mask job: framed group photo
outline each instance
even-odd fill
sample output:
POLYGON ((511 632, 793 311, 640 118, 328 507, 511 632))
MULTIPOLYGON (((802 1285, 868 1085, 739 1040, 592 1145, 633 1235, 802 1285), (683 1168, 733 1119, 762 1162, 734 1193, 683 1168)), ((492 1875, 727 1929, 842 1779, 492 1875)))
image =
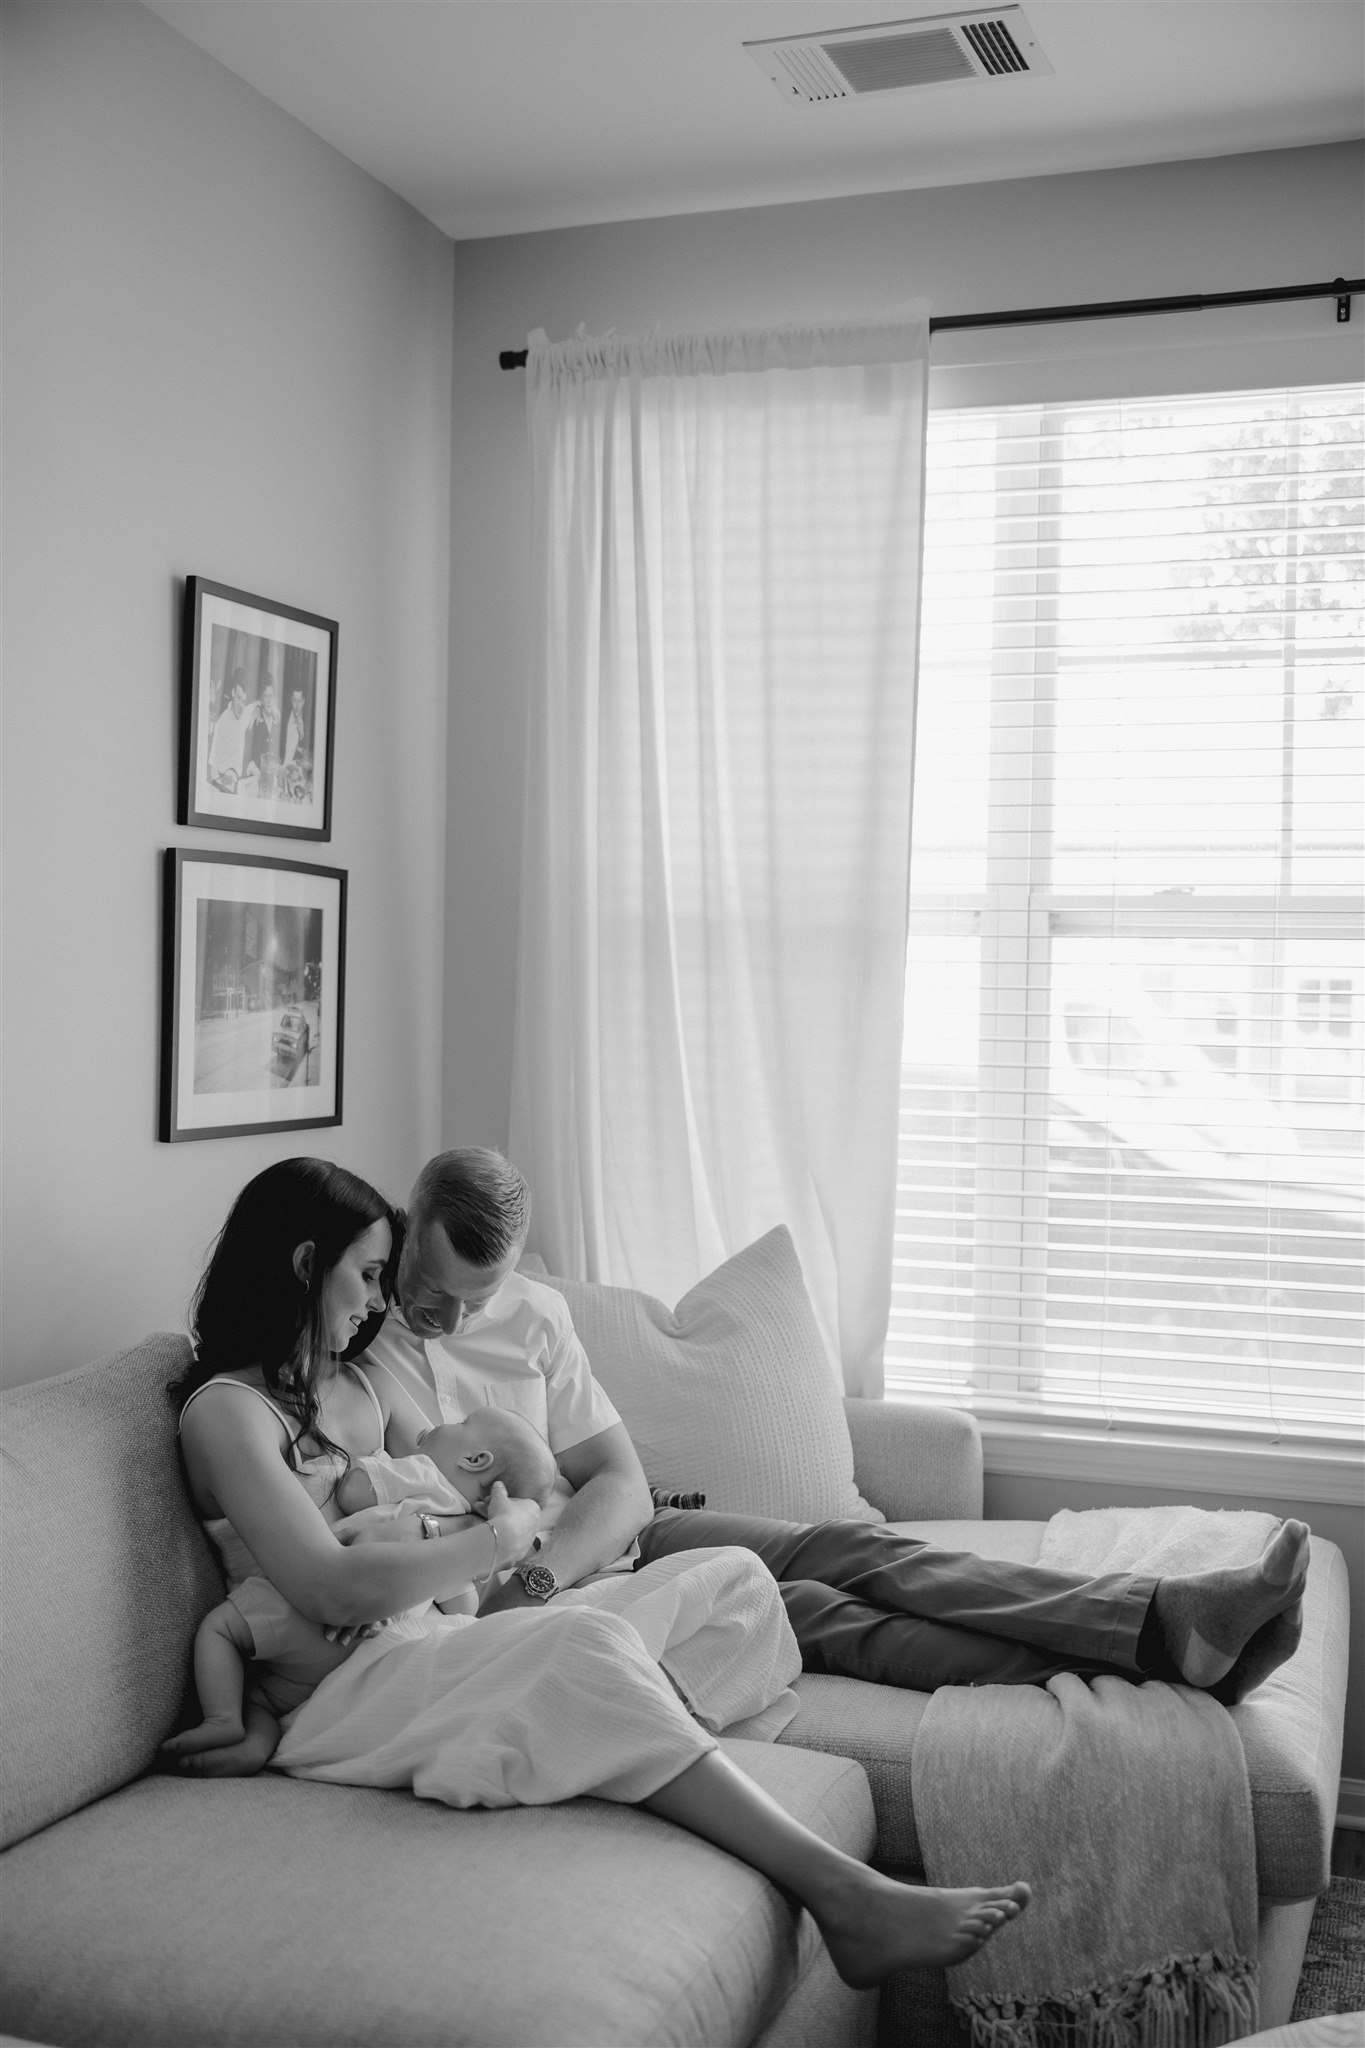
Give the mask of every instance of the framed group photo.
POLYGON ((165 852, 164 879, 160 1137, 167 1143, 341 1123, 347 875, 345 871, 257 855, 232 856, 174 848, 165 852))
POLYGON ((338 623, 198 577, 189 577, 186 586, 182 663, 178 819, 181 824, 318 841, 330 839, 338 623))

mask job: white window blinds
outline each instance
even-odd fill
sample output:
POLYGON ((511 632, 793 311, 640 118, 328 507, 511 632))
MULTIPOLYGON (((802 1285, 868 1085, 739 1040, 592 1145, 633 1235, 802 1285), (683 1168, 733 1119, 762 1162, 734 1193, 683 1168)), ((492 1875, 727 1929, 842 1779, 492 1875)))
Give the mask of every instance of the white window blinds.
POLYGON ((931 416, 893 1309, 886 1356, 888 1387, 1000 1417, 1045 1415, 1103 1428, 1138 1421, 1340 1447, 1362 1430, 1362 1315, 1362 391, 1351 386, 938 413, 931 416))

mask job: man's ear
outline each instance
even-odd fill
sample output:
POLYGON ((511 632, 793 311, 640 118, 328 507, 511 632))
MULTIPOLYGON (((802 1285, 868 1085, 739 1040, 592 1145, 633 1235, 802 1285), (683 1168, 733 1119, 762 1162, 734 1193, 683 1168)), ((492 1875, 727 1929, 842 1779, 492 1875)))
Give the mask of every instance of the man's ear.
POLYGON ((296 1247, 292 1256, 292 1263, 296 1276, 306 1288, 310 1282, 315 1246, 312 1240, 301 1243, 296 1247))
POLYGON ((457 1461, 460 1468, 472 1472, 478 1472, 486 1470, 494 1464, 494 1453, 485 1447, 463 1455, 457 1461))

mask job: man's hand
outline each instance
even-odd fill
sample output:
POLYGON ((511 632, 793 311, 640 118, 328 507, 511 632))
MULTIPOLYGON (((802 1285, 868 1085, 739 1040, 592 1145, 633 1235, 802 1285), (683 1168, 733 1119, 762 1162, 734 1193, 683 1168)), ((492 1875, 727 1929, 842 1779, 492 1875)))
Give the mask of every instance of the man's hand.
POLYGON ((490 1487, 486 1503, 486 1519, 496 1538, 496 1569, 505 1569, 518 1562, 534 1546, 542 1509, 533 1499, 509 1496, 503 1483, 498 1479, 490 1487))

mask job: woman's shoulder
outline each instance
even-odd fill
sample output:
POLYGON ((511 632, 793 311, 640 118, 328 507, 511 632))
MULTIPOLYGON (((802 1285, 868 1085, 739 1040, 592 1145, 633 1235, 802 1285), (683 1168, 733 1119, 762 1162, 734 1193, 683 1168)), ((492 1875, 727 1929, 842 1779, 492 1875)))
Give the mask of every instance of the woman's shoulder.
POLYGON ((291 1434, 286 1417, 266 1391, 261 1376, 247 1370, 213 1375, 192 1392, 180 1409, 180 1443, 191 1494, 200 1517, 211 1520, 224 1514, 218 1491, 227 1474, 249 1467, 262 1471, 280 1462, 289 1466, 291 1434))
POLYGON ((241 1415, 243 1419, 259 1419, 258 1405, 268 1411, 288 1430, 288 1418, 267 1389, 260 1368, 254 1367, 214 1374, 191 1392, 181 1407, 180 1426, 183 1431, 187 1418, 196 1404, 203 1403, 197 1420, 202 1423, 216 1416, 241 1415), (242 1402, 236 1389, 256 1397, 256 1402, 242 1402))

